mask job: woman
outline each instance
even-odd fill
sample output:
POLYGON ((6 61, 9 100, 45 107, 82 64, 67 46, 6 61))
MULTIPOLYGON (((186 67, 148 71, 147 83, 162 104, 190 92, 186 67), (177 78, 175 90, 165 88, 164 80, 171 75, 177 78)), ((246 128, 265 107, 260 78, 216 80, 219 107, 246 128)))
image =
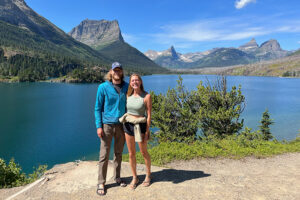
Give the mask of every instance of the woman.
MULTIPOLYGON (((151 182, 151 161, 150 156, 147 150, 147 142, 150 137, 150 129, 151 117, 152 103, 150 94, 144 91, 143 83, 141 77, 137 74, 132 74, 129 81, 129 85, 127 95, 127 105, 126 103, 127 110, 127 114, 135 118, 142 118, 146 117, 146 123, 139 123, 142 138, 142 142, 138 142, 139 147, 142 154, 144 158, 146 167, 146 177, 142 184, 142 185, 146 187, 150 186, 151 182)), ((136 153, 134 131, 134 126, 136 125, 128 122, 124 122, 124 128, 126 141, 129 153, 129 160, 133 176, 132 182, 130 184, 131 189, 135 189, 139 181, 136 170, 136 153)))

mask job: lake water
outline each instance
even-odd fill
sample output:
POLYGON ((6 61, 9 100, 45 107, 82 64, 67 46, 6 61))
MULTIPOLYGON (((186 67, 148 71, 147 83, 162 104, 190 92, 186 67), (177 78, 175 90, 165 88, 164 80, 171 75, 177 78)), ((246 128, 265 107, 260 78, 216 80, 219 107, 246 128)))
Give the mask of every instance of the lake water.
MULTIPOLYGON (((7 162, 12 156, 23 167, 24 171, 28 172, 32 171, 32 167, 41 164, 48 164, 49 168, 55 164, 68 162, 80 159, 88 159, 97 160, 99 151, 99 140, 97 136, 94 121, 94 106, 98 84, 75 84, 53 83, 0 83, 0 158, 4 158, 7 162)), ((245 125, 257 130, 263 112, 268 108, 272 119, 274 119, 275 124, 271 126, 271 131, 276 138, 290 140, 295 138, 299 132, 300 126, 300 79, 296 79, 269 77, 257 77, 227 76, 228 87, 241 85, 243 94, 246 98, 246 107, 242 116, 245 120, 245 125)), ((154 76, 143 76, 144 86, 147 91, 152 90, 156 93, 165 93, 169 87, 172 88, 176 86, 177 75, 152 75, 154 76)), ((205 82, 207 79, 211 82, 215 81, 217 76, 191 75, 182 75, 184 85, 190 90, 196 89, 196 87, 201 80, 205 82)), ((127 147, 125 147, 123 152, 127 153, 127 147)))

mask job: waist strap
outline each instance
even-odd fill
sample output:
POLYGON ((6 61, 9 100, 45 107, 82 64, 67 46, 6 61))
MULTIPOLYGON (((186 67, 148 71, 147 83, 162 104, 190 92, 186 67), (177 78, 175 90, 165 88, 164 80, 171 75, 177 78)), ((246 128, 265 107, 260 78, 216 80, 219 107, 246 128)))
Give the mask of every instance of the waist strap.
POLYGON ((127 113, 125 113, 120 119, 119 117, 119 121, 122 123, 129 122, 129 123, 133 123, 134 125, 134 131, 135 141, 138 142, 142 142, 141 131, 139 123, 145 123, 146 121, 146 117, 137 117, 139 118, 134 117, 127 113))

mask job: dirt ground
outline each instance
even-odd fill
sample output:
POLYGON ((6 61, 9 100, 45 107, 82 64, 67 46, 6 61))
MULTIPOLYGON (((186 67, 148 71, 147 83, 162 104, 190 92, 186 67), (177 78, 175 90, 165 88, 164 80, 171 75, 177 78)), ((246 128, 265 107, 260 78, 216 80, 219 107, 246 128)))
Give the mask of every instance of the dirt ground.
MULTIPOLYGON (((131 200, 135 199, 150 200, 164 199, 168 200, 172 199, 179 200, 186 199, 190 200, 195 199, 211 199, 215 200, 220 199, 246 199, 261 200, 265 199, 276 200, 300 200, 300 153, 291 153, 263 159, 247 158, 239 160, 225 159, 200 159, 188 161, 179 161, 172 163, 165 167, 152 167, 153 183, 147 189, 140 184, 134 191, 128 187, 122 188, 116 185, 113 181, 114 175, 111 162, 109 165, 107 188, 107 194, 101 197, 96 194, 97 174, 97 162, 93 161, 86 161, 78 163, 68 163, 55 166, 47 172, 44 178, 37 184, 26 191, 14 197, 13 199, 102 199, 106 199, 131 200)), ((16 188, 0 190, 0 199, 6 199, 10 197, 28 186, 25 186, 16 188)), ((130 168, 128 163, 122 163, 122 175, 128 183, 131 181, 131 175, 130 168)), ((138 174, 141 181, 145 178, 145 172, 144 165, 138 165, 138 174)))

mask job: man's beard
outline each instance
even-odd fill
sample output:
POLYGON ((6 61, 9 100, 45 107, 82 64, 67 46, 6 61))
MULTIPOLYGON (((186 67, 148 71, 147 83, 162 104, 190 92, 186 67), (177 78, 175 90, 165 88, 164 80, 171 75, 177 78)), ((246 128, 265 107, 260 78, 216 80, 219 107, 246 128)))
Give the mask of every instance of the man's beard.
POLYGON ((122 75, 118 76, 120 75, 113 75, 112 78, 114 81, 120 81, 122 79, 122 75))

